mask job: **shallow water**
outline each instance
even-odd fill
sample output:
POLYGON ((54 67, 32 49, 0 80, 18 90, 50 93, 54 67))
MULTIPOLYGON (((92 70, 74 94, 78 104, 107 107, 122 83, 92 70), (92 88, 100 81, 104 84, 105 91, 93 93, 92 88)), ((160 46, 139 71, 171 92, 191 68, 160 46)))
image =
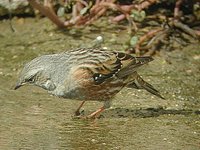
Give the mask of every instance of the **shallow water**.
MULTIPOLYGON (((80 102, 58 98, 51 96, 45 91, 37 87, 29 86, 25 86, 15 92, 13 89, 18 75, 24 63, 39 55, 60 52, 69 48, 89 45, 96 36, 103 35, 105 39, 105 46, 123 49, 123 43, 126 42, 127 36, 126 30, 119 27, 111 26, 104 29, 99 26, 82 29, 71 29, 63 33, 55 28, 47 19, 42 19, 38 21, 34 19, 14 19, 13 22, 16 32, 12 33, 8 26, 8 21, 0 21, 0 28, 0 68, 0 149, 4 150, 11 149, 84 149, 122 149, 126 150, 139 149, 166 149, 175 150, 179 149, 192 150, 200 150, 200 57, 199 44, 192 44, 186 47, 182 50, 176 50, 172 52, 166 52, 162 51, 159 56, 155 56, 155 60, 147 66, 145 66, 139 72, 144 78, 155 86, 164 96, 167 100, 162 100, 144 91, 140 91, 126 88, 117 94, 113 102, 112 108, 102 113, 99 119, 93 120, 76 119, 71 116, 80 102)), ((84 108, 84 113, 88 114, 92 112, 102 105, 100 102, 87 102, 84 108)))

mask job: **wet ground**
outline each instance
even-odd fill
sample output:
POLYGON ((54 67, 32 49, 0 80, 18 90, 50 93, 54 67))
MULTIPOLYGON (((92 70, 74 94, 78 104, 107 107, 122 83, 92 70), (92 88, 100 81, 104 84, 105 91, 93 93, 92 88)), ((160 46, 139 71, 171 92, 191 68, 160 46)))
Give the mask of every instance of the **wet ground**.
MULTIPOLYGON (((175 50, 172 52, 163 51, 154 57, 155 60, 148 65, 143 67, 139 72, 143 77, 157 88, 167 100, 162 100, 144 91, 125 88, 120 93, 116 95, 111 109, 107 110, 101 115, 99 119, 91 120, 75 119, 71 117, 74 111, 80 102, 66 99, 62 99, 51 96, 45 91, 37 87, 26 86, 14 92, 13 88, 24 63, 29 61, 37 56, 45 54, 61 52, 70 48, 88 46, 99 35, 103 35, 105 40, 104 45, 114 49, 119 48, 121 51, 128 37, 127 30, 122 26, 110 25, 105 28, 98 24, 90 27, 60 31, 46 19, 37 20, 35 19, 14 19, 13 22, 16 32, 13 34, 9 27, 9 22, 5 20, 0 22, 0 122, 0 150, 23 149, 43 149, 47 150, 56 149, 79 149, 81 150, 90 149, 94 150, 103 149, 113 150, 118 149, 127 150, 138 149, 142 150, 145 149, 154 150, 158 149, 169 150, 200 150, 200 44, 191 44, 181 50, 175 50)), ((87 102, 84 108, 84 113, 87 114, 92 112, 103 104, 97 102, 87 102)))

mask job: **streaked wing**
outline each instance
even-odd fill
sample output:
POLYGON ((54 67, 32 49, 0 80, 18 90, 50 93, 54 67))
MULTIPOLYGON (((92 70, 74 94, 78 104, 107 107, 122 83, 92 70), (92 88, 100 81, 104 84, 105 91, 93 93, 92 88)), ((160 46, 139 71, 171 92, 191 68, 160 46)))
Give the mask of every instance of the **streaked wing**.
POLYGON ((127 54, 120 52, 108 52, 110 53, 109 57, 110 56, 106 61, 100 61, 102 62, 97 65, 96 65, 94 70, 93 68, 93 77, 96 84, 100 84, 106 80, 108 80, 113 77, 117 77, 117 78, 121 79, 125 78, 136 71, 137 68, 144 64, 148 63, 148 62, 153 60, 152 57, 134 57, 128 54, 127 54))

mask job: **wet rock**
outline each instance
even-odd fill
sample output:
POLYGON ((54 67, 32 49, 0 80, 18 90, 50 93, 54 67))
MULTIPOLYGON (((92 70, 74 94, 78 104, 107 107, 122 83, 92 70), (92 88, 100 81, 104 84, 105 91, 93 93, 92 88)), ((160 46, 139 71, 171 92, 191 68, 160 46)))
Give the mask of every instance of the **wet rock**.
POLYGON ((12 15, 16 15, 25 14, 30 15, 34 14, 33 10, 30 6, 27 0, 11 0, 11 2, 8 1, 10 0, 1 0, 0 3, 0 16, 4 16, 9 15, 9 9, 10 11, 12 14, 12 15))

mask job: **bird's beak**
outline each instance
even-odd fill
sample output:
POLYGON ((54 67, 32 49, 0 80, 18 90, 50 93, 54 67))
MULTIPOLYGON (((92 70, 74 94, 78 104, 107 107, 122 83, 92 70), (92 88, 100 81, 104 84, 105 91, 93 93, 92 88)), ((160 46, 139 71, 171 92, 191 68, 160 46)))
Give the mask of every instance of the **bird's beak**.
POLYGON ((20 85, 17 84, 14 88, 14 90, 16 90, 22 86, 23 85, 18 84, 20 85))
POLYGON ((16 90, 25 84, 26 83, 23 83, 17 82, 16 87, 15 85, 14 90, 16 90))

